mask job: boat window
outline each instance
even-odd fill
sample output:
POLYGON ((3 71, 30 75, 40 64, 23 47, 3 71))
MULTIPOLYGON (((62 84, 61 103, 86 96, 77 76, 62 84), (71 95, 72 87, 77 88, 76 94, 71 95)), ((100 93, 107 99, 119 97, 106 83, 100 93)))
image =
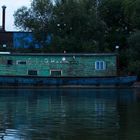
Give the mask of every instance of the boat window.
POLYGON ((96 61, 95 64, 95 70, 105 70, 106 69, 106 65, 105 61, 96 61))
POLYGON ((37 75, 37 70, 28 70, 28 75, 32 75, 33 76, 37 75))
POLYGON ((51 70, 50 73, 52 77, 55 77, 63 75, 62 74, 62 70, 51 70))
POLYGON ((22 61, 18 60, 17 63, 18 64, 20 64, 25 65, 26 63, 26 61, 22 61))
POLYGON ((13 60, 7 60, 7 65, 13 65, 13 60))

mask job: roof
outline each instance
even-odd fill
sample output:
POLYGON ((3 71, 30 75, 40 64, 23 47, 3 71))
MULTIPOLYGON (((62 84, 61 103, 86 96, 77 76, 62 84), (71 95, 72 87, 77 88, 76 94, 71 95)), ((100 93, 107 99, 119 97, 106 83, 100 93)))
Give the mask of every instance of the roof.
POLYGON ((114 53, 16 53, 4 52, 0 52, 0 55, 10 55, 14 56, 12 55, 18 56, 16 55, 21 56, 30 56, 28 55, 33 56, 74 56, 72 55, 77 56, 115 56, 118 54, 114 53))
MULTIPOLYGON (((31 31, 4 31, 4 32, 2 30, 0 30, 0 33, 4 33, 7 34, 7 33, 10 33, 13 34, 13 33, 32 33, 31 31)), ((1 29, 1 28, 0 28, 1 29)))

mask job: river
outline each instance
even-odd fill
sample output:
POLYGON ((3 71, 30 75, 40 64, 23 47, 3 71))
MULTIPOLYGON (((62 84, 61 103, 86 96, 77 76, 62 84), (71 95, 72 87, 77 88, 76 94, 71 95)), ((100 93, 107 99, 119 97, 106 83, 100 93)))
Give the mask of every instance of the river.
POLYGON ((0 89, 0 139, 3 140, 140 140, 140 89, 78 89, 73 89, 0 89))

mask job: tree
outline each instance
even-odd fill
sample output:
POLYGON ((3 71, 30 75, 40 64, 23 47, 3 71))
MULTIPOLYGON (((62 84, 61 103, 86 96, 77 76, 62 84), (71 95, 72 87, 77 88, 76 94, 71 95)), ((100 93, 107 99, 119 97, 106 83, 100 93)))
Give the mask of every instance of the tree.
POLYGON ((102 1, 99 6, 99 14, 101 18, 106 24, 107 25, 106 32, 106 41, 108 45, 109 49, 110 50, 114 51, 115 46, 117 45, 121 46, 121 49, 125 49, 124 47, 126 46, 127 42, 127 38, 129 34, 129 26, 128 28, 129 23, 127 22, 125 18, 124 9, 123 0, 102 0, 102 1))
POLYGON ((30 31, 34 33, 36 39, 44 48, 46 45, 46 38, 49 33, 49 22, 52 16, 52 12, 53 6, 52 2, 49 0, 33 0, 30 8, 24 7, 24 6, 20 8, 14 13, 15 23, 16 27, 17 27, 22 30, 26 31, 30 31))
POLYGON ((139 69, 140 65, 140 56, 139 58, 140 52, 140 31, 138 31, 134 33, 128 38, 129 45, 129 49, 127 54, 128 54, 129 63, 128 66, 128 70, 139 75, 140 77, 140 67, 139 69))
POLYGON ((53 18, 52 23, 52 32, 54 36, 54 38, 56 38, 60 41, 56 45, 65 49, 71 52, 80 52, 84 51, 88 52, 103 51, 103 39, 105 28, 104 30, 105 26, 104 24, 100 19, 96 17, 96 13, 95 2, 94 0, 76 1, 72 0, 69 0, 65 1, 58 1, 54 7, 54 11, 53 16, 56 18, 53 18))
POLYGON ((17 10, 14 15, 15 19, 15 25, 22 30, 31 31, 33 32, 38 42, 42 44, 42 46, 46 46, 46 38, 47 34, 51 34, 52 38, 52 41, 48 48, 48 50, 54 51, 54 50, 62 52, 65 49, 69 51, 70 52, 80 52, 84 51, 89 52, 99 52, 104 51, 104 44, 105 26, 104 22, 98 17, 97 16, 97 4, 95 0, 61 0, 55 1, 54 5, 48 0, 33 0, 30 8, 28 9, 27 7, 23 7, 17 10), (50 49, 51 46, 54 49, 50 49))
POLYGON ((130 29, 131 27, 131 31, 136 31, 134 30, 139 29, 140 31, 140 0, 124 0, 123 2, 125 13, 125 19, 129 24, 130 29))

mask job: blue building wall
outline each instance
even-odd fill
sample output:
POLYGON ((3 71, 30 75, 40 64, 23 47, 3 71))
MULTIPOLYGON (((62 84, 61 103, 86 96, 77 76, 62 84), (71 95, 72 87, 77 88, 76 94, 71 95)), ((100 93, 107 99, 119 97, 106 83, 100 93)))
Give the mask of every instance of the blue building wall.
MULTIPOLYGON (((13 47, 16 48, 30 48, 28 47, 40 48, 41 46, 41 44, 37 43, 37 42, 34 37, 32 32, 14 32, 13 35, 13 47)), ((51 36, 50 35, 46 37, 46 45, 48 45, 51 41, 51 36)))
MULTIPOLYGON (((41 44, 35 40, 35 39, 32 32, 0 32, 0 46, 6 45, 7 47, 11 47, 11 46, 15 48, 30 48, 28 47, 36 48, 40 48, 41 46, 41 44)), ((45 39, 46 46, 50 44, 51 43, 51 39, 52 39, 51 35, 43 35, 42 33, 42 35, 45 39)))

